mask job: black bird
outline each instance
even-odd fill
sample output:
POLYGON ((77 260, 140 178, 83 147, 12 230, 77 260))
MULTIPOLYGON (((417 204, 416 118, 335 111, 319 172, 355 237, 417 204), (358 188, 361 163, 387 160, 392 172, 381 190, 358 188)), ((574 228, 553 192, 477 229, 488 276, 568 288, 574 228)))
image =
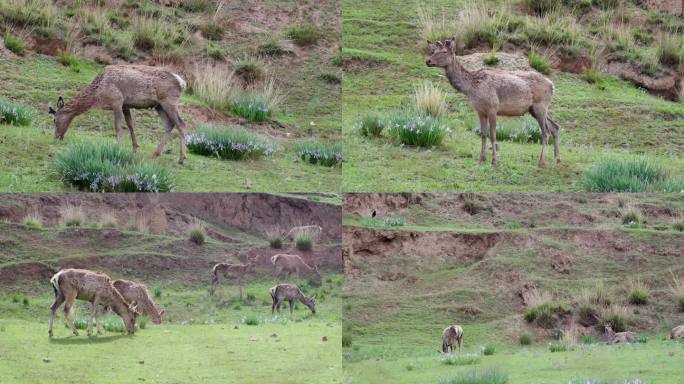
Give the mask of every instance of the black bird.
POLYGON ((372 218, 375 218, 376 216, 376 212, 374 209, 372 213, 372 218))

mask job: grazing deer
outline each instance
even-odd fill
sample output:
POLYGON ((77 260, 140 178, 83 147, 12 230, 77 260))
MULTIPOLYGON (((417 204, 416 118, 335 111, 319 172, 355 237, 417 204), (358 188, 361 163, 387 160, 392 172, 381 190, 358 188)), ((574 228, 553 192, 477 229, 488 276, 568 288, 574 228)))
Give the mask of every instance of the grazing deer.
POLYGON ((294 241, 297 236, 301 234, 308 234, 311 238, 318 239, 322 232, 322 227, 317 225, 309 225, 305 226, 301 226, 293 227, 284 237, 286 241, 294 241))
POLYGON ((275 267, 274 276, 281 276, 283 273, 290 277, 294 273, 299 278, 301 273, 314 276, 316 280, 320 282, 321 276, 316 265, 312 267, 305 263, 300 256, 288 254, 277 254, 271 257, 271 262, 275 267))
POLYGON ((118 315, 122 318, 129 334, 135 333, 135 317, 139 314, 134 306, 130 305, 113 285, 111 280, 107 275, 81 269, 63 269, 58 272, 50 279, 55 295, 55 301, 51 306, 51 314, 49 322, 49 336, 53 336, 52 327, 57 309, 64 303, 64 316, 74 335, 78 335, 73 322, 69 317, 71 307, 76 299, 87 301, 91 303, 91 316, 88 323, 87 334, 91 336, 93 320, 97 321, 97 334, 101 333, 100 324, 97 318, 97 311, 98 305, 109 306, 118 315))
POLYGON ((480 158, 480 165, 486 161, 486 138, 488 126, 492 150, 492 165, 496 165, 497 158, 496 135, 496 116, 522 116, 526 113, 530 113, 537 121, 540 127, 542 136, 542 151, 538 166, 544 168, 547 148, 547 133, 550 131, 554 139, 554 155, 556 163, 560 162, 559 145, 559 126, 548 117, 548 109, 554 89, 553 83, 543 75, 535 71, 503 71, 487 69, 482 69, 471 72, 461 65, 456 57, 456 45, 455 36, 450 39, 432 43, 428 40, 430 56, 426 61, 427 67, 440 67, 445 69, 446 75, 452 86, 458 91, 466 95, 472 108, 477 112, 480 120, 480 130, 482 143, 480 158))
POLYGON ((680 325, 672 329, 670 333, 670 339, 684 339, 684 325, 680 325))
POLYGON ((272 298, 272 316, 277 308, 280 313, 280 305, 284 300, 289 302, 290 315, 292 315, 294 301, 298 300, 308 307, 314 315, 316 313, 315 306, 315 296, 309 297, 305 296, 302 292, 296 285, 288 284, 279 284, 270 288, 269 292, 272 298))
POLYGON ((140 310, 142 314, 150 316, 154 324, 160 324, 162 321, 162 317, 165 311, 163 310, 159 310, 150 296, 146 286, 145 285, 126 280, 114 280, 113 285, 121 294, 126 301, 135 306, 140 310))
POLYGON ((213 295, 215 291, 216 287, 219 283, 219 277, 234 279, 238 282, 240 297, 241 301, 243 297, 243 281, 245 276, 253 270, 254 266, 253 261, 250 261, 246 264, 239 264, 219 263, 215 265, 212 270, 213 274, 212 285, 210 290, 210 294, 213 295))
POLYGON ((460 354, 460 352, 464 334, 463 328, 457 325, 453 325, 444 329, 442 336, 443 343, 442 344, 442 353, 453 353, 456 345, 458 345, 458 350, 460 354))
POLYGON ((171 140, 173 128, 177 128, 180 134, 180 152, 179 163, 183 163, 185 156, 185 124, 178 113, 178 105, 180 96, 187 84, 179 75, 164 69, 140 65, 109 65, 102 70, 89 86, 65 104, 64 99, 60 96, 57 104, 58 110, 49 107, 49 113, 54 115, 55 130, 53 135, 58 139, 63 139, 73 118, 93 108, 112 110, 114 114, 114 125, 117 144, 120 144, 121 119, 124 119, 130 131, 133 149, 137 150, 138 146, 130 110, 137 109, 155 108, 165 126, 165 135, 154 153, 155 157, 159 156, 167 141, 171 140))
POLYGON ((634 332, 614 332, 610 325, 605 324, 604 327, 608 345, 609 344, 630 343, 636 339, 637 334, 634 332))

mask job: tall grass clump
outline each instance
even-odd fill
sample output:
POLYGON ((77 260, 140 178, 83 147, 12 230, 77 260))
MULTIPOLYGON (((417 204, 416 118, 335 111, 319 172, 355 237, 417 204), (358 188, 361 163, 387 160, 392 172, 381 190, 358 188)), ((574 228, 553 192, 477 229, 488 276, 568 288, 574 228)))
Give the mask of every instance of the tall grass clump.
POLYGON ((533 340, 531 335, 527 333, 525 333, 520 335, 519 340, 520 345, 526 346, 531 345, 533 340))
POLYGON ((670 290, 675 301, 678 309, 680 312, 684 312, 684 281, 680 280, 673 272, 671 272, 672 276, 672 280, 670 286, 670 290))
POLYGON ((281 249, 283 245, 283 241, 280 230, 274 230, 267 233, 267 237, 269 242, 269 246, 274 249, 281 249))
POLYGON ((522 3, 527 10, 532 13, 538 16, 543 16, 552 11, 559 9, 563 4, 563 0, 523 0, 522 3))
POLYGON ((676 231, 683 232, 684 232, 684 220, 680 220, 672 224, 672 229, 676 231))
POLYGON ((419 2, 417 8, 418 24, 423 42, 427 40, 432 42, 444 40, 450 38, 455 32, 444 11, 438 13, 436 10, 419 2))
POLYGON ((403 110, 391 116, 386 123, 386 129, 389 135, 401 144, 424 147, 430 147, 440 145, 449 131, 447 127, 439 120, 431 116, 415 114, 417 112, 410 110, 403 110))
POLYGON ((414 97, 415 107, 418 112, 438 119, 445 117, 448 113, 446 98, 444 92, 429 81, 425 81, 414 86, 414 97))
POLYGON ((294 240, 296 248, 301 251, 308 251, 312 249, 313 245, 313 240, 312 236, 308 233, 303 232, 298 234, 297 235, 294 240))
POLYGON ((68 204, 60 208, 61 224, 66 227, 77 227, 81 226, 85 224, 85 214, 80 206, 76 206, 68 204))
POLYGON ((449 365, 459 366, 466 365, 474 365, 480 363, 480 356, 473 354, 453 355, 455 354, 445 354, 441 359, 442 364, 449 365))
POLYGON ((182 36, 172 27, 159 19, 144 17, 138 17, 133 21, 132 30, 133 33, 132 37, 134 46, 144 51, 149 51, 156 49, 167 50, 174 47, 182 36))
POLYGON ((222 40, 224 33, 223 29, 220 24, 215 21, 207 21, 200 25, 199 29, 201 33, 206 39, 214 41, 218 41, 222 40))
POLYGON ((609 159, 600 161, 596 166, 586 171, 584 177, 584 185, 587 190, 593 192, 642 192, 657 189, 667 180, 669 175, 661 166, 646 158, 637 158, 630 160, 625 160, 609 159))
POLYGON ((18 55, 23 55, 24 51, 24 45, 23 41, 19 38, 14 36, 8 30, 4 36, 4 44, 7 49, 14 53, 18 55))
POLYGON ((682 63, 684 56, 684 49, 682 45, 682 39, 672 34, 662 34, 658 40, 657 45, 657 51, 656 55, 660 64, 666 66, 675 67, 682 63))
POLYGON ((368 112, 362 116, 359 122, 359 132, 362 136, 371 137, 380 137, 384 127, 384 118, 383 114, 378 111, 372 111, 368 112))
POLYGON ((385 226, 395 227, 399 226, 403 226, 405 224, 405 220, 403 217, 395 216, 390 216, 385 218, 384 218, 383 222, 385 226))
POLYGON ((275 145, 269 141, 255 134, 240 127, 229 127, 208 123, 202 124, 191 134, 186 137, 187 147, 190 152, 206 156, 216 156, 216 158, 234 160, 255 159, 270 155, 275 151, 275 145))
POLYGON ((43 224, 42 219, 40 215, 36 213, 32 213, 27 215, 22 219, 22 223, 26 226, 33 229, 41 229, 43 228, 43 224))
POLYGON ((260 44, 257 50, 258 54, 273 56, 280 56, 293 53, 291 49, 287 47, 281 41, 272 39, 264 42, 265 43, 260 44))
POLYGON ((31 124, 33 117, 33 113, 31 109, 21 104, 10 101, 6 99, 0 99, 0 124, 4 124, 20 126, 27 126, 31 124))
POLYGON ((294 41, 298 45, 303 46, 316 44, 320 36, 320 32, 315 26, 311 25, 298 25, 289 27, 286 31, 286 36, 294 41))
POLYGON ((488 344, 489 345, 485 345, 482 349, 482 354, 485 356, 489 356, 494 355, 495 351, 496 350, 494 345, 488 344))
POLYGON ((629 281, 628 294, 628 302, 633 305, 644 305, 648 303, 650 292, 647 286, 639 279, 632 279, 629 281))
POLYGON ((184 0, 180 2, 180 8, 189 12, 200 13, 207 12, 212 9, 214 5, 212 0, 184 0))
POLYGON ((353 340, 351 334, 347 332, 343 332, 342 338, 341 339, 341 343, 343 348, 348 348, 352 346, 353 340))
POLYGON ((528 55, 528 60, 531 67, 537 71, 544 74, 549 74, 550 65, 547 59, 534 51, 530 51, 528 55))
POLYGON ((623 225, 629 225, 635 227, 641 226, 642 218, 642 214, 640 210, 636 207, 629 203, 626 207, 620 210, 621 220, 623 225))
POLYGON ((548 329, 552 328, 557 324, 559 317, 568 313, 569 313, 569 309, 566 305, 554 301, 551 295, 537 290, 530 293, 528 300, 529 306, 524 313, 524 318, 527 322, 536 324, 537 326, 548 329))
POLYGON ((628 308, 621 306, 613 305, 609 307, 604 309, 601 314, 601 319, 604 324, 608 324, 616 332, 623 332, 627 330, 627 327, 630 321, 630 316, 628 308))
POLYGON ((194 243, 198 245, 204 244, 206 236, 206 231, 204 226, 201 221, 195 219, 188 228, 188 232, 187 232, 189 240, 194 243))
POLYGON ((232 107, 232 112, 236 115, 251 121, 259 122, 268 120, 272 112, 270 106, 265 99, 257 95, 242 95, 233 100, 232 107))
POLYGON ((504 384, 508 383, 508 375, 507 373, 495 370, 485 370, 483 371, 473 371, 456 375, 452 377, 440 379, 438 384, 504 384))
POLYGON ((317 140, 308 140, 296 144, 295 149, 298 155, 302 160, 311 164, 321 165, 330 167, 338 165, 342 162, 342 147, 340 143, 330 143, 317 140))
POLYGON ((190 86, 193 94, 209 107, 213 109, 225 111, 230 110, 232 100, 237 91, 237 86, 234 77, 234 72, 229 71, 222 66, 216 66, 207 63, 203 64, 196 64, 194 68, 192 79, 190 86))
POLYGON ((171 176, 166 168, 156 163, 149 163, 144 161, 128 149, 113 143, 100 144, 88 142, 73 144, 57 154, 54 168, 65 183, 75 186, 82 190, 97 192, 167 192, 172 190, 171 176))
POLYGON ((251 84, 263 79, 266 73, 265 64, 258 59, 253 57, 246 56, 233 62, 232 65, 234 73, 246 83, 251 84))
POLYGON ((107 212, 100 214, 100 219, 99 223, 101 228, 116 228, 118 223, 116 217, 112 214, 107 212))

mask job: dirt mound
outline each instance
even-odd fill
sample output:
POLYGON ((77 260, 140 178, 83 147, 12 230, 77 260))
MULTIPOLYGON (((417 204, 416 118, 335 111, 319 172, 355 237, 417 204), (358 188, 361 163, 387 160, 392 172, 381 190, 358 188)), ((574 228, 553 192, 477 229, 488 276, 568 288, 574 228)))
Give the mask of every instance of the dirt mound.
POLYGON ((22 263, 6 267, 0 268, 0 285, 5 286, 13 285, 20 282, 35 280, 43 280, 48 279, 58 271, 42 263, 32 262, 28 263, 22 263))
POLYGON ((371 215, 373 211, 382 216, 408 207, 413 204, 420 204, 425 199, 434 195, 427 193, 398 193, 394 194, 382 193, 347 193, 344 198, 343 207, 344 214, 354 214, 366 217, 371 215))
POLYGON ((632 82, 638 86, 646 89, 651 93, 673 101, 680 101, 683 95, 684 81, 684 75, 678 70, 672 70, 656 78, 640 72, 629 64, 617 62, 611 62, 608 66, 608 73, 615 75, 632 82))

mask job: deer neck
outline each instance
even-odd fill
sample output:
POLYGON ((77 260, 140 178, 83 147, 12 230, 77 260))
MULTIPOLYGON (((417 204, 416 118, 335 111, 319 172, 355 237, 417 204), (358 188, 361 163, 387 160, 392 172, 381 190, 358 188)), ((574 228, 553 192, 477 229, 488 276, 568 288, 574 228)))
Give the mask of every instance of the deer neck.
POLYGON ((467 95, 473 88, 472 73, 464 68, 454 54, 453 59, 451 64, 445 68, 446 75, 452 86, 457 90, 467 95))

